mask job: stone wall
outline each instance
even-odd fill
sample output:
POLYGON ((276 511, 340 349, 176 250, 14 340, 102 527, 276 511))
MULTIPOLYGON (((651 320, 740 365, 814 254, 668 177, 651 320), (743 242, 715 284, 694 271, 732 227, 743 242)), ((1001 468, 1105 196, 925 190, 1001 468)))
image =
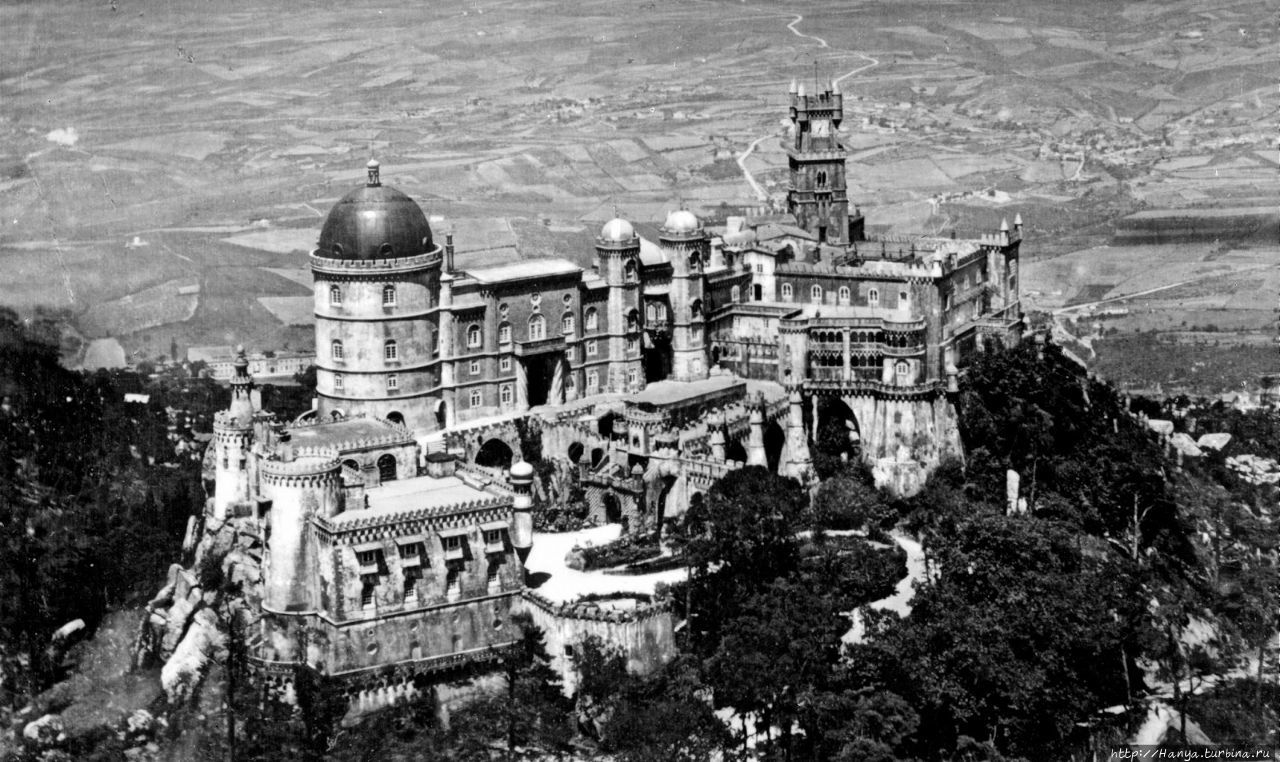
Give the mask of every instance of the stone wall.
POLYGON ((622 650, 627 662, 627 669, 634 674, 645 675, 653 673, 675 657, 676 650, 674 640, 674 618, 667 604, 638 602, 633 609, 622 610, 608 608, 608 602, 584 602, 569 604, 556 604, 532 592, 526 592, 520 603, 521 609, 529 613, 535 625, 542 630, 552 667, 561 675, 566 695, 572 695, 576 689, 577 676, 574 670, 572 652, 586 637, 594 635, 622 650))

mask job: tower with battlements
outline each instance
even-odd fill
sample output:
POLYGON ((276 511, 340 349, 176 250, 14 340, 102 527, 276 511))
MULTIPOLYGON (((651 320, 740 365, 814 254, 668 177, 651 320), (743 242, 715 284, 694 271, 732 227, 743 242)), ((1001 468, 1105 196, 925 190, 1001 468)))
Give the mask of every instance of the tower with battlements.
POLYGON ((798 226, 813 235, 819 243, 846 244, 861 238, 861 216, 850 216, 846 176, 846 149, 840 138, 840 126, 843 120, 843 96, 835 83, 830 83, 822 92, 808 94, 804 85, 793 82, 789 93, 791 126, 784 144, 788 157, 789 181, 787 196, 787 210, 794 215, 798 226))

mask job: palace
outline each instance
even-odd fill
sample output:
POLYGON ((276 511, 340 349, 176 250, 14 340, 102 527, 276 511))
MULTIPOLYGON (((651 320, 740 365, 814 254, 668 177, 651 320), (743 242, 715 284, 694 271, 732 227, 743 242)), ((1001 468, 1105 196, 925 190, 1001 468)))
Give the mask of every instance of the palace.
POLYGON ((624 219, 602 225, 587 269, 561 259, 519 261, 497 267, 459 268, 451 235, 440 245, 417 202, 381 182, 379 163, 368 162, 366 182, 334 204, 310 258, 315 284, 317 404, 306 417, 286 424, 258 408, 243 351, 235 362, 230 409, 218 415, 209 459, 215 482, 207 523, 250 522, 263 533, 261 622, 252 657, 260 670, 285 682, 293 666, 304 662, 349 684, 354 712, 377 708, 410 695, 430 676, 488 660, 518 639, 510 617, 523 610, 542 626, 561 670, 576 632, 613 636, 641 671, 671 656, 671 613, 658 604, 617 612, 550 602, 526 589, 525 565, 533 545, 534 472, 520 437, 539 436, 541 457, 581 485, 594 517, 654 532, 699 499, 712 482, 750 463, 810 481, 810 448, 823 417, 838 416, 880 483, 903 494, 914 491, 939 461, 961 452, 952 401, 960 367, 984 347, 1017 342, 1022 326, 1017 290, 1021 218, 979 237, 870 237, 847 195, 842 96, 834 86, 812 96, 793 84, 790 98, 788 214, 739 218, 712 230, 686 209, 670 212, 652 243, 624 219))

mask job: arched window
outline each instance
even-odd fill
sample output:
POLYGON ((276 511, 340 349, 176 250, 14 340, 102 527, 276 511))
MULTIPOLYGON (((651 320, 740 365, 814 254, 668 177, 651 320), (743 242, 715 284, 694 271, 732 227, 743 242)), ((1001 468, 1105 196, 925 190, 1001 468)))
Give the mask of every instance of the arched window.
POLYGON ((392 411, 386 415, 387 420, 398 425, 404 425, 405 422, 403 414, 397 411, 392 411))
POLYGON ((500 400, 502 405, 507 406, 513 404, 513 386, 510 384, 505 384, 500 387, 500 400))
POLYGON ((690 254, 689 263, 690 270, 695 271, 699 270, 702 264, 700 256, 695 252, 690 254))
POLYGON ((896 375, 900 384, 904 384, 910 382, 910 364, 905 361, 900 361, 896 363, 895 369, 896 375))
POLYGON ((703 308, 701 300, 695 300, 691 305, 691 316, 696 319, 702 316, 703 308))
POLYGON ((811 302, 816 303, 821 303, 823 299, 823 290, 821 286, 816 284, 811 287, 810 297, 811 295, 811 302))
POLYGON ((793 298, 793 294, 792 285, 789 283, 783 283, 781 287, 782 299, 789 301, 793 298))
POLYGON ((439 351, 438 333, 432 326, 428 326, 427 331, 427 338, 429 350, 432 356, 437 356, 439 351))
POLYGON ((382 292, 382 302, 383 306, 394 306, 396 303, 396 287, 391 284, 383 285, 382 292))
POLYGON ((588 393, 595 393, 599 387, 599 380, 598 371, 592 370, 587 372, 586 382, 588 393))
POLYGON ((838 293, 839 303, 847 305, 850 301, 850 291, 849 287, 841 286, 838 293))
POLYGON ((639 330, 639 315, 637 311, 633 309, 627 315, 627 331, 631 332, 639 330))
POLYGON ((562 333, 566 335, 571 335, 575 333, 576 329, 576 323, 574 315, 567 311, 562 317, 562 333))
POLYGON ((342 341, 334 339, 331 343, 331 355, 333 360, 338 361, 344 360, 344 349, 342 341))
POLYGON ((344 391, 344 377, 340 374, 335 374, 333 377, 333 387, 335 391, 344 391))
POLYGON ((398 378, 397 374, 389 374, 386 378, 386 387, 388 391, 393 391, 398 390, 398 378))
POLYGON ((331 306, 342 306, 342 293, 340 289, 337 285, 331 285, 329 289, 329 301, 331 306))
POLYGON ((879 302, 879 294, 878 289, 872 288, 868 292, 868 303, 872 305, 877 305, 879 302))
POLYGON ((467 344, 469 348, 479 348, 482 344, 482 332, 479 325, 471 325, 467 331, 467 344))
POLYGON ((657 321, 657 309, 654 303, 651 302, 646 305, 646 318, 649 323, 653 323, 657 321))
POLYGON ((634 259, 628 259, 624 266, 624 280, 628 283, 635 283, 638 279, 637 267, 634 259))
POLYGON ((507 322, 502 322, 498 328, 498 336, 499 344, 511 344, 512 338, 511 325, 507 322))
POLYGON ((536 314, 530 317, 528 327, 528 337, 530 341, 535 341, 544 339, 546 335, 546 322, 544 317, 540 314, 536 314))
POLYGON ((387 340, 384 344, 384 361, 393 362, 398 360, 398 346, 396 340, 387 340))
POLYGON ((821 170, 816 173, 816 186, 819 188, 825 188, 827 184, 827 173, 821 170))
POLYGON ((731 287, 730 298, 730 302, 736 303, 740 301, 740 287, 736 285, 731 287))
POLYGON ((475 408, 480 407, 482 404, 483 398, 481 390, 477 389, 473 389, 470 393, 469 398, 470 407, 475 408))
POLYGON ((385 454, 378 459, 377 464, 380 480, 384 482, 397 479, 397 461, 394 455, 389 454, 385 454))
POLYGON ((585 330, 590 331, 598 330, 598 312, 596 308, 592 307, 587 309, 584 316, 585 330))

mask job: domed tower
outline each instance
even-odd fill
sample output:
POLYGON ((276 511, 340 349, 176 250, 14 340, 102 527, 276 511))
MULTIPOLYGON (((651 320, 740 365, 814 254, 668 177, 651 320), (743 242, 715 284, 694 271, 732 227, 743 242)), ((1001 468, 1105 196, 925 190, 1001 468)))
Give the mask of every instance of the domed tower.
POLYGON ((705 378, 707 374, 704 343, 705 270, 710 260, 710 239, 696 215, 686 210, 670 212, 659 234, 660 245, 667 254, 672 266, 672 279, 669 293, 671 322, 670 341, 672 356, 672 373, 677 380, 687 381, 705 378))
POLYGON ((256 412, 254 401, 254 383, 248 372, 248 363, 243 346, 238 346, 234 365, 235 371, 231 381, 231 402, 227 410, 217 412, 214 417, 215 481, 211 518, 221 521, 236 514, 236 506, 248 504, 251 500, 250 453, 254 432, 253 425, 256 412))
POLYGON ((442 255, 422 209, 405 194, 381 184, 379 162, 369 161, 367 184, 350 192, 334 205, 324 223, 317 247, 310 256, 315 287, 317 391, 321 419, 362 414, 398 422, 419 433, 437 428, 434 412, 440 382, 438 355, 439 327, 438 308, 442 255))
POLYGON ((584 332, 584 340, 591 341, 593 335, 602 335, 604 344, 593 359, 598 359, 599 365, 586 365, 587 382, 584 387, 588 393, 611 391, 623 392, 644 383, 641 349, 642 318, 640 308, 640 241, 631 224, 623 219, 613 219, 605 224, 596 240, 596 257, 598 274, 606 281, 608 293, 606 310, 594 332, 588 327, 584 332), (593 391, 590 381, 593 371, 599 375, 599 386, 593 391))

